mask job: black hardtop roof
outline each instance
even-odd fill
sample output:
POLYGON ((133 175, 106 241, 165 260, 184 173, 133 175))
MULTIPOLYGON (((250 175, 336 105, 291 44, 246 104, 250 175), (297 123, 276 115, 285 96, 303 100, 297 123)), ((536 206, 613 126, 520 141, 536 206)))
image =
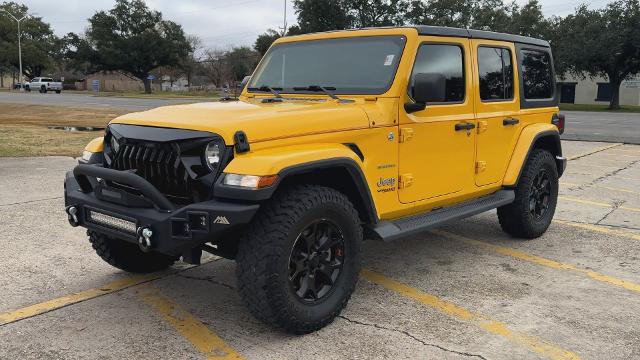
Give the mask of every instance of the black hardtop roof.
POLYGON ((434 26, 418 25, 413 27, 418 31, 419 35, 447 36, 454 37, 461 37, 479 39, 514 42, 539 46, 549 47, 549 43, 547 41, 530 37, 510 34, 487 31, 468 29, 434 26))

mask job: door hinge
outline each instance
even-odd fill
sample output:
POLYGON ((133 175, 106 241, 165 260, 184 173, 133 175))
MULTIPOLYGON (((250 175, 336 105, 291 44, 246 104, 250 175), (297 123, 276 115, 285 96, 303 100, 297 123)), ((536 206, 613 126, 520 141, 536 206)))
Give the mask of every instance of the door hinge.
POLYGON ((412 128, 400 128, 400 132, 399 141, 401 143, 406 142, 412 139, 413 137, 414 132, 412 128))
POLYGON ((485 171, 486 169, 487 164, 486 161, 477 161, 476 164, 476 173, 479 173, 485 171))
POLYGON ((486 121, 478 121, 477 133, 480 134, 486 131, 488 127, 488 122, 486 121))
POLYGON ((404 174, 400 175, 398 184, 398 188, 401 189, 409 187, 413 184, 413 175, 409 173, 408 174, 404 174))

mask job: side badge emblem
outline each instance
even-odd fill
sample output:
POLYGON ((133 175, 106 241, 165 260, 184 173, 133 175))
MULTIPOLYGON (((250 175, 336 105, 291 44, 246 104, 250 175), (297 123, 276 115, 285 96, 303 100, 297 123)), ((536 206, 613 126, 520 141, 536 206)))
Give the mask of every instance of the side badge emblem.
POLYGON ((387 137, 389 141, 393 141, 395 137, 393 132, 389 132, 388 136, 387 137))

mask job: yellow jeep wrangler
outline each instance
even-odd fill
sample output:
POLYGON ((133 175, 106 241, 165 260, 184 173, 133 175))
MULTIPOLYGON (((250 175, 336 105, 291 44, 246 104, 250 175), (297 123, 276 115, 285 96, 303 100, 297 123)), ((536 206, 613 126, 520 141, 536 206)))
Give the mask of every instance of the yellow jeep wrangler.
POLYGON ((186 263, 199 264, 202 250, 237 261, 237 288, 254 316, 285 331, 305 334, 327 325, 341 312, 353 292, 359 275, 362 239, 393 240, 495 208, 502 228, 514 237, 529 239, 543 235, 552 220, 557 202, 558 180, 566 166, 559 137, 564 127, 564 118, 559 112, 551 51, 546 41, 513 35, 463 29, 419 26, 319 33, 277 39, 258 66, 237 101, 170 106, 121 116, 110 123, 104 136, 88 144, 79 165, 65 177, 65 204, 70 225, 87 227, 89 239, 97 253, 111 265, 129 272, 154 272, 168 267, 181 257, 186 263))

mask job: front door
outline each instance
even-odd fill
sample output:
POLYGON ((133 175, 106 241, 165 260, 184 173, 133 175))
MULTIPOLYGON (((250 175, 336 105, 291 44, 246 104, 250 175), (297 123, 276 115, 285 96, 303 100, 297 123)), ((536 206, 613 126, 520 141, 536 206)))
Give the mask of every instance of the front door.
POLYGON ((426 109, 409 114, 402 108, 400 112, 399 175, 399 198, 402 203, 409 203, 454 194, 462 191, 465 185, 473 175, 473 167, 476 132, 472 98, 471 60, 469 51, 470 39, 452 38, 425 38, 418 50, 410 79, 408 96, 410 96, 415 75, 420 73, 444 75, 446 86, 444 101, 427 104, 426 109))
POLYGON ((516 81, 515 50, 513 44, 486 40, 472 40, 472 48, 476 56, 476 77, 478 92, 473 95, 476 103, 477 121, 477 149, 475 169, 476 174, 475 179, 476 185, 481 186, 496 183, 502 180, 522 125, 518 117, 520 106, 518 98, 518 85, 516 81))

